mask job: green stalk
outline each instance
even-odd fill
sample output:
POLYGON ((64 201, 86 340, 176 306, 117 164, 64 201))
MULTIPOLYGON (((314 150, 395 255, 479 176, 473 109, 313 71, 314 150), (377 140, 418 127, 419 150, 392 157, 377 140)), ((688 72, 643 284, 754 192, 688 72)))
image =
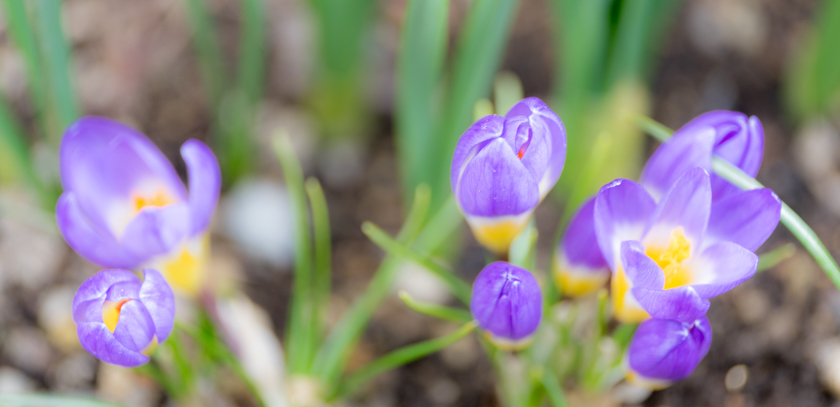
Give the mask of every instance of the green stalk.
POLYGON ((61 17, 61 0, 35 0, 38 35, 41 42, 40 47, 46 75, 41 78, 35 78, 31 80, 46 80, 50 95, 47 99, 53 112, 54 126, 45 129, 47 138, 55 147, 59 145, 63 131, 79 117, 79 109, 77 103, 76 94, 72 82, 71 50, 62 30, 61 17))
POLYGON ((284 173, 295 220, 295 277, 292 295, 291 315, 287 340, 288 344, 289 367, 290 373, 303 373, 307 371, 313 357, 315 334, 311 321, 318 317, 313 312, 313 290, 312 255, 309 217, 306 200, 302 170, 293 150, 290 140, 285 136, 281 136, 274 139, 274 149, 284 173))
POLYGON ((545 389, 546 392, 553 407, 568 407, 568 404, 561 386, 556 376, 550 371, 545 369, 541 378, 541 383, 545 389))
MULTIPOLYGON (((786 203, 782 202, 781 221, 801 243, 821 267, 832 282, 840 289, 840 268, 828 250, 815 233, 786 203)), ((740 188, 746 190, 764 188, 764 186, 753 178, 746 174, 737 167, 717 156, 713 156, 712 163, 712 168, 714 172, 740 188)), ((673 133, 673 131, 649 118, 639 118, 637 122, 641 128, 663 142, 668 140, 673 133)))
POLYGON ((466 336, 474 330, 477 326, 477 322, 473 321, 462 326, 457 330, 445 336, 425 341, 410 345, 392 352, 376 360, 354 372, 348 377, 337 398, 351 394, 365 383, 376 376, 384 372, 403 365, 438 351, 458 341, 466 336))
POLYGON ((192 38, 197 55, 205 90, 212 106, 212 111, 216 111, 221 101, 223 92, 226 87, 226 75, 223 57, 216 33, 215 26, 205 0, 185 0, 187 14, 192 32, 192 38))
POLYGON ((796 253, 796 246, 792 243, 788 243, 759 256, 759 263, 757 268, 757 272, 765 271, 790 258, 796 253))
POLYGON ((241 0, 241 16, 238 71, 237 85, 253 108, 261 97, 264 87, 266 35, 266 11, 262 0, 241 0))
POLYGON ((471 287, 461 279, 452 271, 440 265, 436 262, 418 251, 392 238, 384 231, 371 222, 365 222, 362 226, 362 231, 376 244, 391 256, 397 258, 404 258, 424 267, 443 281, 454 295, 465 304, 469 304, 471 297, 471 287))
POLYGON ((399 296, 406 306, 418 313, 447 321, 459 323, 465 323, 472 320, 472 314, 466 310, 452 308, 435 304, 427 303, 416 300, 409 295, 406 291, 400 291, 399 296))
POLYGON ((323 190, 316 178, 308 178, 305 187, 311 206, 315 239, 314 258, 314 283, 313 288, 314 296, 313 300, 314 306, 312 322, 316 325, 316 337, 322 341, 326 329, 327 313, 330 299, 331 281, 331 237, 328 208, 323 190))

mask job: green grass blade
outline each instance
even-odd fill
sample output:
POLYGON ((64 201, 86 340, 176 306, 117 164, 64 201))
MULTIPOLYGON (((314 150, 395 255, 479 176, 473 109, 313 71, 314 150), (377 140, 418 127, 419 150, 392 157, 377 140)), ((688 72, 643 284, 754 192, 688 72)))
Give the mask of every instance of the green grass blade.
POLYGON ((261 97, 264 88, 266 45, 266 11, 262 0, 241 0, 241 19, 237 84, 250 104, 255 105, 261 97))
POLYGON ((477 323, 473 321, 464 325, 457 330, 448 335, 407 346, 392 352, 374 361, 351 374, 347 379, 342 389, 345 396, 351 394, 365 383, 376 376, 384 372, 403 365, 438 351, 458 341, 466 336, 477 327, 477 323))
POLYGON ((439 207, 449 188, 449 165, 456 144, 460 136, 472 122, 473 107, 478 99, 489 95, 493 78, 501 61, 505 47, 516 13, 519 0, 474 0, 471 4, 459 38, 452 66, 450 89, 442 128, 435 133, 435 138, 430 140, 432 149, 428 156, 426 163, 430 171, 437 171, 432 184, 434 207, 439 207))
POLYGON ((541 382, 553 407, 568 407, 568 404, 561 386, 558 379, 553 373, 546 369, 541 377, 541 382))
POLYGON ((45 87, 42 63, 34 27, 32 25, 27 8, 27 2, 16 0, 3 0, 3 11, 9 34, 15 46, 23 56, 26 68, 28 91, 31 99, 36 107, 36 116, 41 127, 41 131, 46 133, 48 129, 45 115, 47 110, 46 102, 47 98, 45 87))
POLYGON ((795 245, 791 243, 788 243, 759 256, 759 263, 757 268, 757 272, 765 271, 790 258, 796 253, 796 249, 795 245))
POLYGON ((291 142, 286 135, 274 138, 274 149, 283 170, 295 220, 295 277, 292 295, 291 315, 287 341, 288 345, 287 354, 289 358, 289 368, 291 373, 305 373, 311 361, 315 347, 312 319, 318 317, 313 313, 312 266, 312 255, 309 217, 304 189, 304 182, 302 170, 294 152, 291 142))
POLYGON ((538 232, 533 217, 524 230, 514 238, 509 249, 509 262, 514 265, 524 268, 532 272, 536 272, 536 245, 538 237, 538 232))
POLYGON ((122 405, 107 402, 88 397, 80 396, 49 394, 42 394, 34 393, 31 394, 0 395, 0 405, 7 407, 119 407, 122 405))
POLYGON ((506 115, 509 110, 519 101, 524 98, 523 86, 519 77, 513 72, 506 71, 500 73, 495 77, 494 84, 494 92, 495 110, 500 115, 506 115))
POLYGON ((434 152, 429 150, 429 141, 434 137, 435 125, 439 120, 438 95, 447 46, 448 0, 409 0, 406 8, 405 21, 403 25, 397 59, 396 76, 396 104, 395 108, 397 149, 406 201, 410 198, 410 194, 420 182, 431 183, 434 175, 427 166, 427 157, 434 152))
POLYGON ((436 318, 452 322, 461 323, 466 323, 472 320, 472 314, 466 310, 452 308, 435 304, 427 303, 416 300, 410 296, 406 291, 400 291, 399 296, 406 306, 415 311, 421 314, 427 315, 436 318))
MULTIPOLYGON (((786 203, 782 202, 781 221, 801 243, 821 267, 832 282, 840 289, 840 268, 828 250, 815 233, 786 203)), ((730 163, 714 155, 712 162, 712 168, 714 172, 744 190, 763 188, 763 185, 730 163)), ((667 140, 673 132, 663 125, 655 126, 656 122, 651 119, 637 121, 641 128, 662 141, 667 140)))
POLYGON ((305 186, 312 212, 315 245, 314 250, 314 282, 313 286, 314 298, 313 323, 317 324, 317 338, 323 339, 327 317, 327 312, 330 298, 331 282, 331 235, 328 209, 323 190, 317 179, 309 178, 305 186))
MULTIPOLYGON (((330 389, 334 388, 349 357, 352 349, 357 342, 373 314, 389 292, 398 270, 399 260, 389 256, 382 261, 376 271, 373 278, 364 292, 341 318, 318 353, 313 366, 313 374, 319 377, 326 388, 330 389)), ((414 202, 398 237, 400 241, 407 242, 413 241, 420 231, 428 212, 430 200, 429 188, 421 184, 415 192, 414 202)))
POLYGON ((63 131, 79 117, 79 109, 77 103, 76 93, 72 81, 71 49, 63 33, 61 21, 61 8, 62 2, 58 0, 35 0, 36 14, 41 53, 44 63, 44 70, 49 96, 47 100, 51 109, 54 113, 55 126, 46 130, 47 139, 53 144, 57 146, 61 139, 63 131))
POLYGON ((194 47, 197 53, 199 65, 205 90, 215 112, 221 102, 223 92, 226 87, 227 76, 225 70, 223 56, 212 17, 207 7, 206 0, 185 0, 186 10, 192 33, 192 39, 194 47))
POLYGON ((371 222, 365 222, 362 226, 363 232, 376 244, 391 256, 398 258, 404 258, 414 262, 430 271, 444 282, 455 297, 462 301, 465 304, 469 304, 471 297, 471 287, 454 273, 418 251, 392 238, 384 231, 371 222))

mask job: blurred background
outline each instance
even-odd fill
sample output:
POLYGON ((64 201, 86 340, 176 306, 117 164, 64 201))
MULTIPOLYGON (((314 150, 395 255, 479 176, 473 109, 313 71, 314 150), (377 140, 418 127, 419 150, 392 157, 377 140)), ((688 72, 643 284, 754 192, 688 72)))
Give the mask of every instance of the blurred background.
MULTIPOLYGON (((718 109, 736 110, 761 118, 767 140, 759 180, 772 189, 810 224, 836 257, 840 249, 840 0, 719 0, 647 1, 497 0, 493 6, 499 18, 481 27, 483 17, 469 0, 450 0, 442 51, 429 66, 440 71, 430 79, 426 108, 444 124, 421 130, 409 88, 424 76, 407 68, 414 49, 399 51, 407 5, 405 0, 81 0, 4 1, 0 21, 0 209, 0 392, 39 391, 91 394, 130 405, 158 406, 168 402, 159 387, 129 370, 102 364, 79 347, 69 305, 77 286, 98 269, 67 248, 50 214, 58 193, 57 143, 64 127, 80 115, 102 115, 125 122, 150 136, 185 176, 178 148, 189 137, 207 141, 221 159, 226 187, 212 230, 211 274, 220 291, 241 289, 270 316, 271 326, 282 339, 292 278, 293 240, 291 207, 269 140, 281 128, 288 133, 307 175, 317 176, 324 184, 333 232, 333 299, 330 318, 337 318, 367 284, 383 254, 359 229, 366 219, 395 234, 401 224, 410 192, 418 181, 432 182, 434 191, 448 191, 448 182, 435 184, 435 166, 449 170, 447 146, 425 152, 418 132, 459 134, 468 126, 476 99, 494 94, 500 114, 500 92, 520 84, 525 96, 537 96, 556 107, 569 131, 569 157, 557 196, 538 207, 540 268, 545 270, 564 204, 574 205, 606 180, 634 175, 655 144, 619 118, 640 112, 675 129, 702 112, 718 109), (614 139, 610 159, 585 188, 574 185, 593 140, 606 130, 614 139), (471 42, 498 44, 497 49, 465 55, 471 42), (479 78, 473 87, 457 85, 472 74, 479 78)), ((840 396, 840 294, 805 251, 798 248, 791 258, 716 299, 709 315, 715 335, 710 353, 691 376, 641 403, 646 406, 836 406, 840 396)), ((350 404, 370 406, 497 406, 490 365, 472 336, 441 352, 381 376, 350 404)), ((442 334, 447 326, 408 310, 394 295, 376 314, 349 365, 357 367, 391 349, 442 334)), ((405 269, 396 286, 427 302, 449 301, 435 279, 405 269)), ((219 379, 199 387, 204 405, 249 405, 240 388, 226 388, 219 379)), ((484 251, 464 232, 462 253, 452 260, 456 270, 471 281, 484 264, 484 251)), ((795 241, 781 226, 761 251, 795 241)), ((617 405, 574 393, 569 398, 580 405, 617 405)))

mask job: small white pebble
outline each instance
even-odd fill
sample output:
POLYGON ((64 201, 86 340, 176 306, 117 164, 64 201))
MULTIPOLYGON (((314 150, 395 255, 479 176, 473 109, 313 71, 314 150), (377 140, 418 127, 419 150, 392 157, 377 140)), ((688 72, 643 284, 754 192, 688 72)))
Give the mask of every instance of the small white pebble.
POLYGON ((747 381, 748 377, 748 368, 742 364, 738 364, 729 369, 725 377, 725 386, 729 391, 734 392, 741 390, 745 385, 747 381))

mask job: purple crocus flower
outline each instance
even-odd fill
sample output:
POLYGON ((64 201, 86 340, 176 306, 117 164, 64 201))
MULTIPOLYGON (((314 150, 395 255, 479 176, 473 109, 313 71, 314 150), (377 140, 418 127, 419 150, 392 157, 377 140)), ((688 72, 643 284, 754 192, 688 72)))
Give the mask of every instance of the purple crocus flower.
POLYGON ((171 332, 174 324, 175 302, 173 293, 166 281, 158 271, 151 269, 143 269, 143 282, 131 271, 116 269, 103 270, 86 280, 80 287, 74 297, 72 307, 73 317, 77 327, 77 331, 82 347, 92 355, 105 362, 126 367, 133 367, 141 365, 149 361, 148 355, 158 343, 163 342, 171 332))
POLYGON ((542 315, 542 295, 537 281, 529 271, 506 262, 498 261, 486 266, 477 277, 474 283, 470 308, 474 317, 491 341, 501 348, 510 349, 521 349, 529 344, 540 323, 542 315))
POLYGON ((219 166, 211 150, 199 140, 189 140, 182 145, 181 152, 188 169, 190 187, 189 194, 172 165, 154 144, 140 132, 113 120, 96 117, 86 117, 77 121, 67 129, 60 147, 60 167, 62 183, 65 191, 59 199, 56 210, 58 227, 68 244, 83 257, 104 267, 132 269, 145 265, 161 270, 171 284, 189 293, 198 291, 207 250, 206 232, 218 200, 221 182, 219 166))
POLYGON ((595 200, 594 217, 597 240, 603 254, 612 271, 612 301, 616 317, 623 322, 640 322, 650 317, 691 322, 703 316, 709 307, 708 299, 732 289, 755 273, 759 258, 752 252, 765 241, 776 227, 780 218, 781 202, 770 189, 760 189, 740 192, 712 203, 712 188, 708 173, 701 168, 694 168, 684 173, 665 194, 658 204, 641 185, 627 179, 618 179, 602 187, 595 200))
POLYGON ((564 295, 578 297, 592 294, 605 285, 610 276, 610 269, 603 256, 599 247, 595 231, 594 216, 595 197, 585 202, 571 220, 560 243, 557 248, 553 272, 555 280, 564 295))
MULTIPOLYGON (((712 154, 717 155, 736 166, 749 175, 754 177, 758 172, 762 161, 764 146, 764 130, 757 116, 747 117, 744 113, 729 111, 711 111, 696 117, 674 133, 671 139, 663 143, 654 153, 648 161, 642 173, 641 182, 657 200, 664 195, 681 175, 691 168, 700 167, 711 173, 711 164, 712 154)), ((711 174, 713 198, 717 200, 739 192, 739 188, 716 174, 711 174)))
POLYGON ((457 202, 477 240, 486 247, 498 253, 506 253, 512 240, 526 225, 534 209, 556 183, 563 169, 566 151, 566 137, 564 127, 559 117, 540 100, 532 97, 524 99, 513 106, 505 117, 494 115, 486 116, 475 123, 461 136, 454 153, 451 170, 451 186, 457 202))
POLYGON ((640 324, 635 333, 626 353, 627 380, 633 383, 656 390, 666 387, 672 383, 683 379, 689 376, 708 352, 712 338, 712 331, 707 317, 701 317, 694 321, 686 322, 664 319, 650 319, 640 324))

